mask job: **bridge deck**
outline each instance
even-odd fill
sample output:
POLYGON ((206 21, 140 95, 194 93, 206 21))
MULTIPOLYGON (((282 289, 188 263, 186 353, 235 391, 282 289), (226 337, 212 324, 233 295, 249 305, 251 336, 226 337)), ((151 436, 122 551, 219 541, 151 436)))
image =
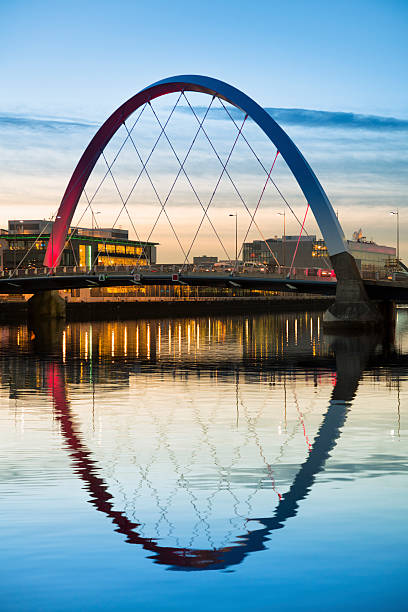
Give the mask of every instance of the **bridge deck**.
MULTIPOLYGON (((219 275, 182 274, 178 275, 178 280, 173 280, 173 274, 149 273, 137 275, 111 273, 113 274, 83 274, 30 276, 6 278, 0 278, 0 294, 31 294, 42 291, 53 290, 124 286, 157 285, 184 285, 194 287, 232 288, 254 290, 262 290, 319 295, 334 296, 336 292, 336 280, 289 279, 280 277, 267 276, 229 275, 219 275)), ((400 303, 408 303, 408 281, 378 281, 366 280, 364 283, 370 298, 377 300, 388 300, 400 303)))

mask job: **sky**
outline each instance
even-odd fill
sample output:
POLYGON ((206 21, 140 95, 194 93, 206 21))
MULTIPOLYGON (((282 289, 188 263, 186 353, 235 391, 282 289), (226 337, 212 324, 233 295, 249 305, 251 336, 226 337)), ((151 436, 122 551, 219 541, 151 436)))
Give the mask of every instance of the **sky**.
MULTIPOLYGON (((259 2, 255 5, 240 2, 196 3, 180 1, 151 3, 91 1, 53 2, 0 0, 0 63, 1 85, 0 110, 0 226, 5 228, 8 218, 44 218, 55 214, 72 171, 95 131, 121 103, 152 82, 174 74, 207 74, 235 85, 263 105, 291 136, 314 169, 338 214, 347 237, 360 227, 368 238, 384 244, 395 244, 395 217, 388 212, 400 208, 401 254, 408 260, 407 150, 408 118, 406 64, 408 53, 408 4, 403 1, 354 1, 335 4, 321 1, 259 2)), ((180 181, 169 204, 169 214, 186 248, 190 244, 191 226, 200 220, 200 207, 187 198, 187 186, 180 181)), ((262 185, 262 173, 249 162, 248 151, 239 143, 231 159, 231 176, 240 181, 252 211, 262 185)), ((203 201, 211 193, 218 171, 202 137, 189 169, 203 201)), ((224 176, 213 217, 229 250, 233 249, 234 229, 226 213, 238 206, 224 176)), ((166 142, 161 143, 151 170, 163 199, 167 193, 171 172, 178 168, 166 142)), ((229 126, 222 108, 216 108, 208 115, 208 127, 225 159, 234 139, 234 129, 229 126)), ((283 233, 277 213, 283 205, 269 190, 258 220, 267 237, 283 233)), ((149 235, 150 193, 146 176, 131 204, 142 237, 149 235)), ((303 216, 304 201, 280 158, 273 173, 299 217, 303 216)), ((171 129, 181 153, 187 147, 194 126, 185 103, 175 114, 171 129), (185 135, 184 149, 179 136, 185 135)), ((159 261, 180 259, 167 221, 162 214, 152 238, 160 242, 159 261)), ((222 254, 209 225, 205 222, 191 254, 222 254)), ((115 218, 112 183, 95 203, 100 224, 106 226, 115 218)), ((248 121, 244 131, 269 167, 274 152, 248 121)), ((136 166, 132 150, 117 172, 125 193, 132 181, 136 166)), ((137 132, 139 149, 146 154, 155 127, 150 115, 137 132)), ((246 211, 239 211, 239 239, 245 238, 246 211)), ((192 96, 191 103, 201 112, 209 100, 192 96)), ((170 111, 172 100, 157 103, 162 118, 170 111)), ((288 211, 288 233, 295 233, 297 224, 288 211)), ((114 149, 121 141, 118 134, 106 156, 114 157, 114 149)), ((89 185, 93 182, 104 169, 97 167, 89 185)), ((133 231, 124 215, 118 222, 133 231)), ((90 216, 84 216, 84 225, 90 225, 90 216)), ((310 231, 320 232, 311 221, 310 231)), ((252 229, 249 238, 260 238, 252 229)), ((155 200, 150 211, 158 208, 155 200)))

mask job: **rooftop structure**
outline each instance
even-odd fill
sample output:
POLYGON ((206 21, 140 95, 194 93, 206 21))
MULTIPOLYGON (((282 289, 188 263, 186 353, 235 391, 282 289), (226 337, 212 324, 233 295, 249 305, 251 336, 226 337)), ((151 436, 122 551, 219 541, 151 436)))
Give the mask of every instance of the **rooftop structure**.
MULTIPOLYGON (((50 234, 54 225, 54 221, 45 219, 41 220, 8 220, 8 232, 3 232, 10 234, 37 234, 37 235, 45 233, 50 234)), ((92 228, 70 227, 69 231, 70 235, 74 232, 79 235, 82 235, 105 238, 116 238, 128 240, 128 231, 120 228, 92 228)))

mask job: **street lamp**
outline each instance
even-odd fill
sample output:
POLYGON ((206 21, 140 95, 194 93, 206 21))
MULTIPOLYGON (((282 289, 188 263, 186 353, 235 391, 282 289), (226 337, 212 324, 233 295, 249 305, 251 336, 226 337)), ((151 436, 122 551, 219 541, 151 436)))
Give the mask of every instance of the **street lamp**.
POLYGON ((283 267, 285 267, 285 259, 286 252, 285 254, 286 248, 286 225, 285 221, 286 217, 286 213, 285 210, 282 212, 278 212, 277 214, 281 216, 283 216, 283 237, 282 235, 283 243, 283 267))
POLYGON ((91 224, 92 232, 93 232, 94 226, 94 222, 95 220, 95 225, 97 225, 95 217, 96 215, 101 214, 101 211, 93 212, 92 210, 92 226, 91 224))
POLYGON ((396 235, 397 239, 397 244, 396 255, 397 263, 399 260, 399 209, 395 210, 397 211, 390 211, 390 214, 396 215, 397 224, 396 227, 396 231, 397 231, 396 235))
POLYGON ((235 217, 235 267, 234 265, 235 269, 237 266, 238 252, 237 248, 238 244, 238 240, 237 221, 237 214, 236 212, 234 213, 230 213, 229 216, 231 217, 235 217))

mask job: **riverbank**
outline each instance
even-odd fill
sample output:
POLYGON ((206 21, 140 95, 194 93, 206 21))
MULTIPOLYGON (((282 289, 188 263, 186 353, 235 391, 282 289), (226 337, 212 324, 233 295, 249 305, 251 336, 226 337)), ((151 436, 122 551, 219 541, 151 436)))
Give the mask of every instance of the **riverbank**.
MULTIPOLYGON (((333 297, 319 296, 304 297, 296 296, 274 296, 270 297, 255 297, 179 299, 147 299, 127 301, 87 301, 67 302, 66 316, 68 321, 78 321, 129 320, 143 318, 170 318, 190 316, 207 316, 225 314, 245 314, 307 310, 325 310, 333 301, 333 297)), ((5 301, 0 304, 0 323, 14 323, 25 322, 28 316, 27 301, 5 301)))

